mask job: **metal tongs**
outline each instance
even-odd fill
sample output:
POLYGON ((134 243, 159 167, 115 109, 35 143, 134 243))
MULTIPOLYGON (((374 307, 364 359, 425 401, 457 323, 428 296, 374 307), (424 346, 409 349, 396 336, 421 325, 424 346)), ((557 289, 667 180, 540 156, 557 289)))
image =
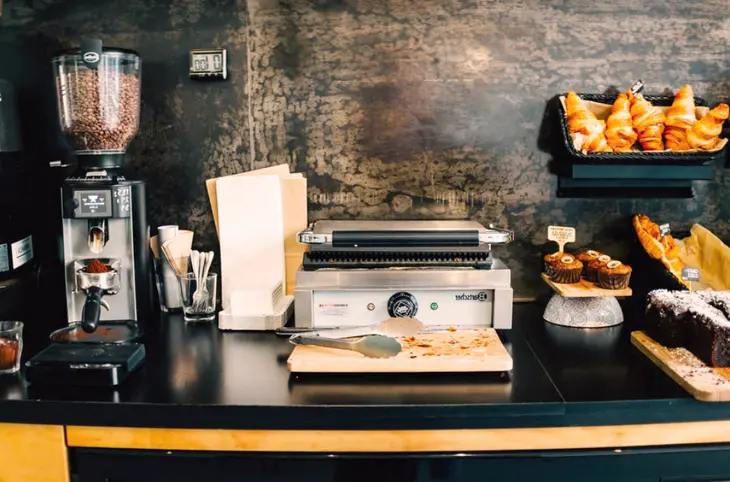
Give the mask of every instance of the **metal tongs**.
MULTIPOLYGON (((402 349, 401 344, 394 338, 399 337, 416 336, 423 328, 423 324, 416 318, 389 318, 376 325, 361 327, 338 329, 327 329, 298 333, 291 336, 289 342, 295 345, 309 345, 354 351, 358 352, 368 357, 377 358, 387 358, 397 355, 402 349), (350 341, 349 338, 357 338, 350 341)), ((281 329, 276 332, 281 335, 285 329, 281 329)))
POLYGON ((376 334, 395 338, 397 337, 414 336, 424 329, 424 324, 415 318, 405 317, 399 317, 397 318, 389 318, 375 325, 345 328, 333 328, 313 329, 291 328, 283 327, 276 330, 276 335, 282 336, 324 337, 334 339, 339 339, 359 337, 376 334))

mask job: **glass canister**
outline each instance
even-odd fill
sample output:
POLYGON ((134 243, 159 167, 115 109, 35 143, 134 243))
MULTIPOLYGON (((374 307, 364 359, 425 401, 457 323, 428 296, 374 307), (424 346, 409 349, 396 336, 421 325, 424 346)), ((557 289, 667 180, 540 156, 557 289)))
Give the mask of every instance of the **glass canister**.
POLYGON ((80 48, 63 52, 53 58, 53 64, 57 93, 59 116, 62 130, 78 158, 80 165, 89 168, 106 168, 121 167, 127 147, 137 132, 139 124, 141 83, 141 58, 137 52, 125 49, 104 47, 99 39, 83 39, 80 48))

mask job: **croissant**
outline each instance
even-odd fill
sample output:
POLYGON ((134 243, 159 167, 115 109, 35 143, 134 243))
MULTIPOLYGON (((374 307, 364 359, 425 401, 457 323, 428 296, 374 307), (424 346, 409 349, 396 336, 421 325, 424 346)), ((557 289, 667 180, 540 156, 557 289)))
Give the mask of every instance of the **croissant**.
POLYGON ((664 251, 664 255, 666 259, 670 261, 672 260, 679 259, 679 255, 680 251, 679 247, 673 237, 669 233, 668 235, 663 236, 660 241, 663 247, 664 251))
POLYGON ((730 107, 723 103, 712 109, 706 114, 687 131, 687 141, 692 148, 706 150, 711 150, 717 145, 724 121, 727 120, 730 114, 730 107))
POLYGON ((627 94, 619 94, 612 107, 612 111, 607 120, 605 135, 608 144, 614 151, 621 152, 626 152, 631 150, 631 148, 637 140, 638 136, 633 127, 629 100, 627 94))
POLYGON ((638 139, 642 147, 646 151, 664 150, 662 136, 664 129, 664 125, 666 118, 662 110, 654 106, 644 98, 642 94, 629 94, 631 101, 631 111, 633 126, 636 130, 638 134, 638 139))
POLYGON ((583 138, 582 146, 578 146, 579 149, 583 149, 595 152, 609 152, 612 150, 608 145, 604 134, 605 126, 605 122, 599 121, 596 117, 584 104, 581 98, 574 92, 569 92, 566 99, 566 113, 570 132, 574 135, 574 139, 583 138))
POLYGON ((681 272, 684 265, 679 256, 679 249, 674 238, 670 235, 661 236, 659 226, 651 221, 648 216, 639 214, 633 217, 633 225, 640 243, 648 254, 653 258, 658 260, 679 280, 686 286, 687 282, 683 281, 681 277, 681 272))
POLYGON ((665 258, 661 260, 664 265, 680 282, 686 286, 688 286, 689 282, 682 280, 682 269, 685 265, 679 258, 671 259, 667 259, 665 258))
POLYGON ((684 85, 677 93, 672 105, 667 111, 664 136, 667 149, 674 151, 688 150, 691 148, 687 140, 687 135, 686 130, 694 125, 697 121, 695 111, 695 106, 693 88, 689 85, 684 85))
POLYGON ((659 226, 654 223, 645 215, 636 215, 633 220, 633 225, 638 238, 645 250, 652 258, 661 259, 664 254, 664 248, 660 240, 659 226))

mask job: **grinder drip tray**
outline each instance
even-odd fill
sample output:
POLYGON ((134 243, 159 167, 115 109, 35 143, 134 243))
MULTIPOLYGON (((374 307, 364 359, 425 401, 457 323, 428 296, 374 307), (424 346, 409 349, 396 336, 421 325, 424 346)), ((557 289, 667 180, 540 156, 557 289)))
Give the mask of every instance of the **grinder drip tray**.
POLYGON ((69 343, 67 344, 52 344, 26 362, 26 378, 31 384, 47 385, 108 386, 115 386, 120 384, 132 373, 142 365, 146 355, 145 347, 141 344, 95 344, 69 343))

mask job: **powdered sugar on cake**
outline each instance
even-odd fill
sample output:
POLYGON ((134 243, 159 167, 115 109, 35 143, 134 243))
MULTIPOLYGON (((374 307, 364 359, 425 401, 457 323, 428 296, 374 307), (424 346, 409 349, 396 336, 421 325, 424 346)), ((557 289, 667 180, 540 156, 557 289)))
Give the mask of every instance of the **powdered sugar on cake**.
POLYGON ((694 315, 697 320, 706 324, 715 324, 722 327, 730 328, 730 321, 727 314, 730 313, 730 294, 718 292, 693 292, 656 290, 649 293, 647 311, 653 306, 671 317, 680 317, 688 313, 694 315))

